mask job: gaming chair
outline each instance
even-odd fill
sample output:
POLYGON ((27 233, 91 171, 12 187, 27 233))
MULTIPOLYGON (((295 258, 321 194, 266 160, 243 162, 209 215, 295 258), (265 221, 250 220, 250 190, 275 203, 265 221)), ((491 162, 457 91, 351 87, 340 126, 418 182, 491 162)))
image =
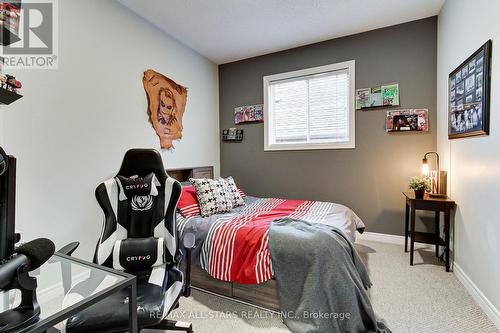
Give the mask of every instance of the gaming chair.
MULTIPOLYGON (((186 273, 186 281, 179 267, 182 258, 176 226, 175 213, 182 189, 180 183, 167 175, 159 153, 152 149, 131 149, 125 154, 120 170, 115 177, 99 184, 95 192, 97 200, 104 213, 103 228, 95 251, 94 263, 127 272, 137 276, 137 288, 138 322, 139 330, 146 328, 164 330, 176 330, 192 332, 191 324, 172 321, 164 319, 172 309, 177 307, 181 295, 188 297, 190 293, 190 251, 194 245, 194 237, 186 237, 184 241, 188 258, 186 273)), ((86 310, 70 318, 66 323, 66 331, 70 333, 93 332, 128 332, 129 319, 127 299, 128 293, 124 291, 109 297, 86 310)), ((80 286, 76 285, 68 294, 77 293, 80 286)))

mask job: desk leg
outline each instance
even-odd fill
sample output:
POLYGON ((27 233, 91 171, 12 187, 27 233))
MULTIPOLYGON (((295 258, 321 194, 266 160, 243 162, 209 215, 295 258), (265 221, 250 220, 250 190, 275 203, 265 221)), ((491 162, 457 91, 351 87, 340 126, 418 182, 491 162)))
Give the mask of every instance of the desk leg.
POLYGON ((439 257, 439 252, 440 234, 440 229, 439 231, 440 225, 440 211, 436 210, 438 211, 435 211, 435 239, 436 237, 435 253, 436 257, 439 257))
POLYGON ((414 251, 415 231, 415 207, 414 203, 411 203, 410 210, 410 236, 410 265, 413 265, 414 251))
POLYGON ((446 272, 450 272, 450 207, 446 207, 445 212, 445 223, 444 227, 445 239, 445 256, 446 272))
POLYGON ((409 233, 408 235, 409 225, 409 210, 410 208, 408 203, 406 200, 405 209, 405 252, 408 252, 408 239, 409 233))
POLYGON ((129 289, 129 333, 138 333, 137 307, 137 299, 136 280, 135 282, 134 280, 132 285, 128 287, 129 289))

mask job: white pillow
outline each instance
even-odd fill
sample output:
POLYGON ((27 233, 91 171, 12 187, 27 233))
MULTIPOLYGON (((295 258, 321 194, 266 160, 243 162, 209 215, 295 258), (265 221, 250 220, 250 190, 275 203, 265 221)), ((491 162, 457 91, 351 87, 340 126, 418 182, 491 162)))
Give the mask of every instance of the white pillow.
POLYGON ((226 189, 227 193, 231 200, 233 205, 233 207, 238 207, 244 205, 245 203, 235 183, 234 179, 230 176, 222 180, 225 180, 227 186, 226 189))
POLYGON ((233 209, 233 200, 227 190, 228 186, 226 180, 222 179, 213 179, 203 178, 199 179, 189 178, 195 188, 200 208, 201 216, 206 217, 215 214, 228 212, 233 209))

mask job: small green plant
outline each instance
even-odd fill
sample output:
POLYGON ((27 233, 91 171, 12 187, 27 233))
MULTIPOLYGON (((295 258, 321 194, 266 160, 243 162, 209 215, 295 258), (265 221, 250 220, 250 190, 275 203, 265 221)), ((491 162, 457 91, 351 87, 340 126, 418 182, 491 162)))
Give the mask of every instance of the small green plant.
POLYGON ((430 191, 431 189, 431 182, 429 178, 424 176, 425 177, 421 177, 415 176, 410 179, 409 186, 409 188, 415 190, 423 190, 430 191))

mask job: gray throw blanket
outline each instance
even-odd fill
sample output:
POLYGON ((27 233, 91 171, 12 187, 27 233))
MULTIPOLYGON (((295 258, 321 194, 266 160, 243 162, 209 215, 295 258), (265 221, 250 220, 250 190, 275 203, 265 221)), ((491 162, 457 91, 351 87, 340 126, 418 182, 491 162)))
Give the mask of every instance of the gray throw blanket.
POLYGON ((328 225, 314 224, 299 220, 284 218, 273 222, 270 229, 269 241, 274 273, 277 281, 281 309, 284 321, 291 331, 298 333, 371 332, 391 332, 382 323, 378 324, 366 290, 372 285, 363 262, 349 241, 339 229, 328 225))

